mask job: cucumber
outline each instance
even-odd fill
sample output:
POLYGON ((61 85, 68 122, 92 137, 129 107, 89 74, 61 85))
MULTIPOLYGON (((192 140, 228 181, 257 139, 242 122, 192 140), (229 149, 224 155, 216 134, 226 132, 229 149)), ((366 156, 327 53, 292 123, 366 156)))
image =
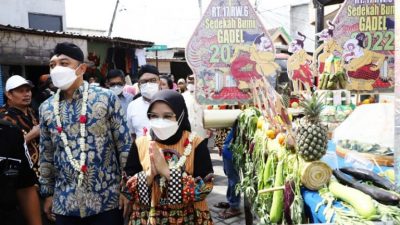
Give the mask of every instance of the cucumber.
POLYGON ((345 186, 341 184, 336 181, 331 181, 329 185, 329 190, 335 197, 344 201, 350 204, 355 210, 363 219, 367 219, 372 218, 377 214, 376 208, 371 197, 368 195, 356 189, 345 186))
MULTIPOLYGON (((283 212, 283 190, 277 190, 279 191, 274 191, 273 195, 273 199, 270 214, 270 222, 273 223, 277 223, 282 220, 283 212)), ((282 160, 278 162, 276 173, 274 187, 280 187, 284 185, 283 168, 283 160, 282 160)))
POLYGON ((272 154, 271 153, 268 157, 267 161, 264 168, 263 179, 263 188, 270 188, 272 186, 270 178, 273 173, 274 161, 274 155, 272 154))

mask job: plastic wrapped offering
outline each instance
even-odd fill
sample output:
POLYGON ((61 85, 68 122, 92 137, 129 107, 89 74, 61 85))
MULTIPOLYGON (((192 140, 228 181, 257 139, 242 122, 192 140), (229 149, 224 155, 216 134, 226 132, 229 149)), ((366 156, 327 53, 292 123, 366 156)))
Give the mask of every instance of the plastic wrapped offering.
MULTIPOLYGON (((345 142, 343 141, 347 140, 356 142, 351 144, 365 144, 362 148, 369 149, 368 152, 372 153, 382 149, 389 148, 393 149, 394 145, 394 105, 389 103, 387 104, 376 104, 362 105, 356 108, 352 114, 338 127, 335 130, 333 140, 340 145, 340 141, 345 142)), ((358 146, 348 147, 347 149, 357 150, 358 146)))

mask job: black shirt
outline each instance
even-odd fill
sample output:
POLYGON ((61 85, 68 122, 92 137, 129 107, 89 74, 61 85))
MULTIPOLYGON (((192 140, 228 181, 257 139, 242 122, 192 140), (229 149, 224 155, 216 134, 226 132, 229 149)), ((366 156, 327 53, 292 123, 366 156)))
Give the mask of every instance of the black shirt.
POLYGON ((0 202, 0 217, 2 220, 2 224, 18 224, 17 219, 21 219, 20 213, 15 217, 19 208, 19 203, 17 197, 17 190, 33 186, 37 182, 35 173, 32 169, 32 164, 25 142, 23 134, 20 129, 9 122, 4 120, 0 120, 0 191, 1 195, 0 202))
MULTIPOLYGON (((6 111, 1 115, 0 114, 0 119, 6 120, 10 122, 14 125, 20 128, 24 135, 28 134, 32 130, 34 126, 39 125, 39 120, 35 114, 34 110, 28 106, 27 110, 27 114, 20 110, 14 107, 8 107, 6 111)), ((39 137, 33 139, 27 144, 28 152, 33 163, 33 169, 39 178, 39 137)))

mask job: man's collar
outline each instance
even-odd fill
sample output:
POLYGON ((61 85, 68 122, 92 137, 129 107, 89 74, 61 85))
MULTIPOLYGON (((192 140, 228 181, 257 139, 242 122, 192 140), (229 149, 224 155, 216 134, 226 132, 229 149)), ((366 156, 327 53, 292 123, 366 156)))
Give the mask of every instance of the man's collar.
POLYGON ((150 104, 151 100, 149 101, 147 101, 142 95, 141 97, 143 102, 147 104, 150 104))
MULTIPOLYGON (((78 89, 75 90, 73 94, 72 99, 77 100, 78 100, 83 97, 84 86, 86 82, 87 83, 86 81, 83 81, 81 85, 80 85, 78 89)), ((64 100, 64 92, 61 91, 60 96, 60 100, 64 100)), ((89 87, 90 89, 90 84, 89 87)))
POLYGON ((19 115, 17 114, 27 115, 28 113, 28 111, 29 107, 26 107, 25 111, 19 108, 13 106, 9 106, 7 110, 7 112, 17 113, 15 114, 19 115))

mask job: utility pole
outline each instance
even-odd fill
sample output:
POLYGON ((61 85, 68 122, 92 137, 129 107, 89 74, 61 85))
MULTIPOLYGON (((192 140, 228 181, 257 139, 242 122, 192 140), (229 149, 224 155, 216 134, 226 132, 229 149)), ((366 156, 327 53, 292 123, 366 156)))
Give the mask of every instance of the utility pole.
POLYGON ((202 0, 198 0, 199 9, 200 13, 200 18, 202 15, 202 0))
MULTIPOLYGON (((314 8, 316 8, 315 21, 315 32, 318 33, 322 31, 324 27, 324 5, 319 2, 316 0, 313 1, 314 5, 314 8)), ((319 37, 316 37, 315 44, 315 48, 318 48, 319 44, 319 37)))
POLYGON ((119 3, 119 0, 117 0, 116 3, 115 8, 113 14, 113 15, 110 26, 108 34, 108 37, 111 37, 112 30, 116 14, 119 3))

